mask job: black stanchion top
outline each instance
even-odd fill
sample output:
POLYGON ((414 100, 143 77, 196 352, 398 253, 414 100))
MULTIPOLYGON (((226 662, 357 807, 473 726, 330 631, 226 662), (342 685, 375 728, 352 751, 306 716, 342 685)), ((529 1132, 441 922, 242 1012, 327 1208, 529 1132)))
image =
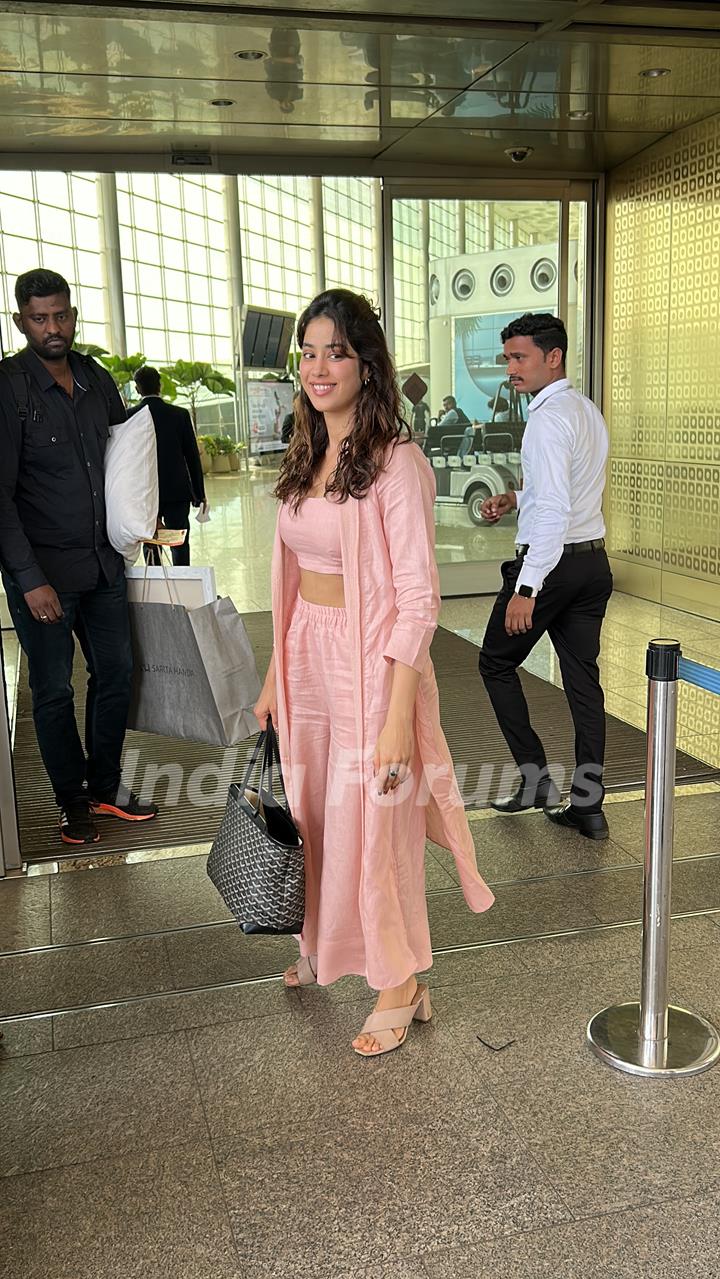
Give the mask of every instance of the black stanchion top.
POLYGON ((657 639, 649 642, 646 657, 646 674, 648 678, 662 682, 678 681, 678 664, 681 653, 681 646, 678 641, 667 639, 657 639))

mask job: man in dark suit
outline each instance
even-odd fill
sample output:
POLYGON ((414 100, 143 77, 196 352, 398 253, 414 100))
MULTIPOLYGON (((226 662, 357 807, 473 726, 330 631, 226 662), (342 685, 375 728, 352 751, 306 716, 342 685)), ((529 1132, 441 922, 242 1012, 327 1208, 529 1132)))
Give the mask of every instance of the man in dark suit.
MULTIPOLYGON (((149 409, 154 423, 157 442, 159 489, 159 516, 167 528, 187 530, 184 545, 171 548, 174 565, 189 565, 189 509, 191 504, 196 507, 205 502, 204 480, 197 442, 190 414, 186 409, 172 405, 161 398, 161 376, 157 369, 145 365, 136 372, 134 380, 142 401, 128 412, 128 417, 146 405, 149 409)), ((151 555, 156 549, 146 548, 151 555)))

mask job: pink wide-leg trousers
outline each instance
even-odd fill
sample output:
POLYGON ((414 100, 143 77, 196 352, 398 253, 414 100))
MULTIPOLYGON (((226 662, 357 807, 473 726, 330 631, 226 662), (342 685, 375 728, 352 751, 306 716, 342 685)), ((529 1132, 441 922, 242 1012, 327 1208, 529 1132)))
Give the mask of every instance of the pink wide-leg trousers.
POLYGON ((306 910, 300 953, 317 957, 317 979, 323 986, 349 974, 361 974, 375 990, 400 985, 414 973, 428 968, 432 961, 424 882, 425 820, 419 763, 413 759, 411 775, 394 794, 378 797, 371 756, 387 715, 387 692, 371 698, 365 713, 368 759, 358 759, 357 732, 345 609, 314 605, 298 598, 285 642, 285 673, 291 774, 289 791, 295 820, 305 840, 306 910))

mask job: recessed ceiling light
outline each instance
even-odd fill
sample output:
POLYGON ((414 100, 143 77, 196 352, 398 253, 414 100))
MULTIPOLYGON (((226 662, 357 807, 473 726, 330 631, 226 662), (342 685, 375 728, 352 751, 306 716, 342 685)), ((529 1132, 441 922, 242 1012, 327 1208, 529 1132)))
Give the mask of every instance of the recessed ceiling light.
POLYGON ((671 74, 671 69, 666 67, 658 67, 654 68, 649 68, 641 71, 640 76, 644 78, 652 79, 665 77, 671 74))
POLYGON ((239 59, 251 62, 263 60, 268 56, 265 51, 256 49, 245 49, 236 51, 233 56, 239 59))
POLYGON ((568 112, 568 119, 575 121, 586 121, 592 117, 592 112, 589 110, 581 110, 572 110, 568 112))
POLYGON ((235 105, 235 100, 224 98, 218 98, 211 100, 210 105, 225 108, 235 105))

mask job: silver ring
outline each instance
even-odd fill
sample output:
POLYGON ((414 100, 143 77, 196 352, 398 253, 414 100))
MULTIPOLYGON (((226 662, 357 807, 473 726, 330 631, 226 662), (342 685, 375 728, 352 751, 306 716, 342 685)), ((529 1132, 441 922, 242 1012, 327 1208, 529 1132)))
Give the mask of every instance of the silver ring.
POLYGON ((40 616, 40 620, 43 621, 47 621, 48 619, 48 615, 42 614, 40 616))
POLYGON ((393 778, 397 777, 400 770, 391 768, 389 771, 389 776, 393 778))

